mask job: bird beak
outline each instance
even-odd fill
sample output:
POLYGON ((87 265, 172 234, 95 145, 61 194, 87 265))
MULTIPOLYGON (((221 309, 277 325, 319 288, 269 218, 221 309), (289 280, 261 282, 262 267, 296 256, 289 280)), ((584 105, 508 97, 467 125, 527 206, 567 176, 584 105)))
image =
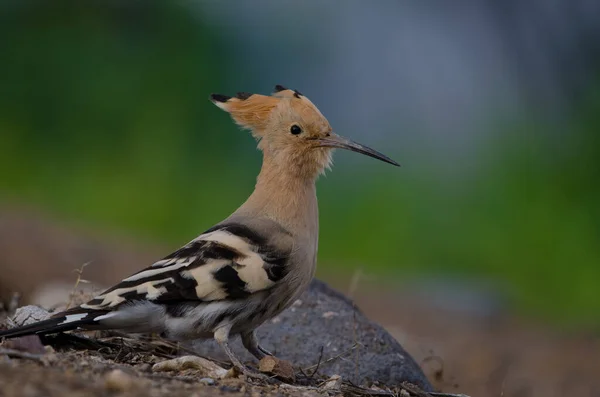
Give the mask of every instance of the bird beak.
POLYGON ((396 166, 400 166, 401 165, 383 154, 365 146, 333 133, 326 137, 314 139, 318 142, 318 147, 326 147, 346 149, 352 151, 366 155, 396 166))

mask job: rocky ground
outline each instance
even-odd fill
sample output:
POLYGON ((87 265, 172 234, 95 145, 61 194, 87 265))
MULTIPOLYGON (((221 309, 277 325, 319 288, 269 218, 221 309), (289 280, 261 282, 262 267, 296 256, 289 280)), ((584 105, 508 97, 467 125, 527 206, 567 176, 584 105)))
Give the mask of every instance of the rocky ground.
MULTIPOLYGON (((483 310, 454 310, 451 295, 441 297, 446 304, 441 306, 428 297, 431 291, 426 287, 382 287, 382 281, 364 276, 359 283, 351 283, 350 277, 336 280, 334 287, 351 295, 363 313, 380 324, 412 355, 435 389, 474 396, 600 396, 600 336, 596 330, 574 330, 563 332, 490 306, 483 310)), ((72 289, 76 274, 72 271, 88 261, 94 262, 84 270, 84 276, 101 287, 146 265, 172 248, 138 244, 119 237, 103 237, 73 225, 66 226, 28 210, 0 207, 0 295, 7 301, 15 289, 24 291, 21 302, 42 302, 46 306, 60 305, 65 299, 65 292, 72 289)), ((277 385, 251 385, 238 378, 216 379, 214 385, 203 384, 198 370, 189 369, 175 372, 157 373, 152 371, 153 362, 132 363, 131 357, 116 360, 101 350, 62 350, 58 349, 42 360, 0 357, 0 396, 149 395, 197 395, 311 395, 324 390, 291 389, 277 385), (124 386, 112 385, 114 381, 123 380, 124 386)), ((323 380, 344 367, 352 372, 356 367, 355 355, 332 361, 340 367, 324 365, 321 370, 323 380)), ((267 343, 286 343, 278 340, 270 342, 273 330, 283 326, 275 323, 262 327, 258 334, 267 343)), ((320 346, 308 342, 306 360, 313 365, 319 360, 320 346)), ((299 359, 279 346, 271 345, 282 357, 292 361, 299 359)), ((315 304, 305 300, 293 310, 314 311, 315 304)), ((338 321, 337 314, 325 314, 332 309, 320 312, 321 320, 338 321)), ((343 332, 339 339, 352 347, 354 338, 343 332)), ((335 356, 334 350, 323 352, 322 361, 335 356)), ((208 353, 218 353, 209 345, 203 347, 208 353)), ((293 329, 283 327, 281 331, 293 335, 293 329)), ((352 330, 352 326, 342 326, 340 330, 352 330)), ((299 343, 292 338, 290 344, 299 343)))
MULTIPOLYGON (((198 370, 189 369, 175 372, 161 373, 152 372, 151 365, 146 363, 136 364, 117 363, 113 360, 104 358, 100 353, 93 351, 73 351, 47 354, 43 359, 3 359, 0 363, 0 396, 28 397, 39 396, 55 397, 96 396, 170 396, 174 397, 227 396, 238 396, 285 395, 299 396, 319 394, 309 390, 300 391, 273 385, 253 385, 242 379, 236 378, 217 380, 203 376, 198 370)), ((148 361, 152 362, 153 358, 149 356, 148 361)))
MULTIPOLYGON (((422 396, 424 391, 434 390, 415 361, 383 328, 372 322, 357 309, 351 301, 316 279, 307 292, 288 310, 261 327, 260 343, 275 354, 277 358, 268 357, 260 361, 255 371, 265 373, 271 378, 266 381, 250 379, 246 382, 228 365, 228 361, 218 345, 212 341, 187 344, 177 344, 155 337, 136 337, 106 332, 45 336, 41 338, 35 335, 6 340, 0 344, 0 375, 0 384, 5 375, 12 394, 17 396, 74 393, 87 382, 96 393, 116 392, 137 395, 176 395, 180 393, 210 395, 222 390, 247 395, 268 395, 272 393, 296 395, 365 395, 376 391, 382 395, 395 395, 404 389, 405 395, 422 396), (12 376, 13 371, 22 372, 40 381, 31 382, 25 387, 12 376), (54 389, 48 379, 65 379, 54 389), (207 360, 190 353, 211 357, 207 360), (65 378, 62 373, 72 374, 65 378)), ((37 306, 25 306, 16 309, 14 314, 6 316, 0 327, 10 328, 46 319, 51 314, 37 306)), ((236 339, 231 346, 238 356, 251 367, 257 364, 236 339)), ((87 300, 86 294, 77 293, 74 300, 79 303, 87 300)))

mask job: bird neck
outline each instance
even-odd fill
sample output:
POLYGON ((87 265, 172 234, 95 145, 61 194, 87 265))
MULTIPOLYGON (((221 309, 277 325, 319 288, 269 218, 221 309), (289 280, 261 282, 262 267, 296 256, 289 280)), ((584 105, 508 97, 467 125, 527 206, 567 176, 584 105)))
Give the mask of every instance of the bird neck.
POLYGON ((248 199, 235 213, 269 218, 280 224, 294 234, 298 235, 315 237, 318 232, 318 209, 315 183, 317 178, 293 171, 293 167, 286 166, 265 158, 253 192, 248 199))

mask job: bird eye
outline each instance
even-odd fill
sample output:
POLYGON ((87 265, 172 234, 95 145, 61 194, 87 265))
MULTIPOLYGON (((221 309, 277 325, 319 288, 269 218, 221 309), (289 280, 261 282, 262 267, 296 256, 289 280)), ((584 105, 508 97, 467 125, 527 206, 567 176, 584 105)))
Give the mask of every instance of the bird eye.
POLYGON ((295 135, 297 135, 301 133, 302 131, 301 127, 295 124, 290 127, 290 132, 295 135))

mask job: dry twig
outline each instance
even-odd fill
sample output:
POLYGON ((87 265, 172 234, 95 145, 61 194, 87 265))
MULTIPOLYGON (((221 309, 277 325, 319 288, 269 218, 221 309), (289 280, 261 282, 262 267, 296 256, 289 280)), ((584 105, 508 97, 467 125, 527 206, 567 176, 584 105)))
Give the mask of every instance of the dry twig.
POLYGON ((42 361, 43 355, 29 353, 17 350, 5 348, 0 348, 0 355, 5 355, 11 358, 16 358, 27 359, 39 362, 44 362, 42 361))
MULTIPOLYGON (((322 360, 324 350, 324 346, 321 346, 320 351, 320 353, 318 361, 316 365, 316 367, 312 374, 308 377, 308 381, 311 381, 315 375, 318 371, 322 360)), ((304 370, 303 372, 301 368, 301 371, 304 375, 304 370)))
MULTIPOLYGON (((322 362, 324 364, 325 364, 340 358, 347 354, 351 352, 359 346, 359 343, 356 343, 348 349, 341 353, 322 362)), ((320 361, 319 363, 308 367, 304 369, 304 371, 308 371, 313 369, 320 365, 320 361)))
POLYGON ((81 278, 85 267, 89 265, 90 263, 91 262, 86 262, 78 269, 74 269, 74 272, 78 273, 77 274, 77 276, 76 281, 72 290, 69 297, 69 301, 67 305, 66 309, 69 309, 73 303, 74 298, 76 294, 76 291, 80 283, 89 283, 89 281, 81 278))

